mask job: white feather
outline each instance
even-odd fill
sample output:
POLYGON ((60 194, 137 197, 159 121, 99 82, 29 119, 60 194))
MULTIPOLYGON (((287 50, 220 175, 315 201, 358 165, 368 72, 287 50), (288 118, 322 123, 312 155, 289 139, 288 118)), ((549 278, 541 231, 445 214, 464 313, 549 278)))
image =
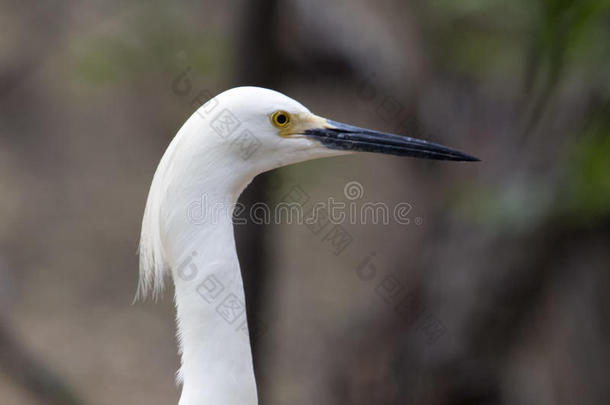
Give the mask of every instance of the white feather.
POLYGON ((150 294, 156 298, 163 289, 166 277, 170 273, 174 282, 181 364, 177 379, 184 384, 179 405, 253 405, 257 403, 255 382, 248 336, 220 316, 217 308, 218 302, 211 303, 202 293, 201 286, 212 280, 222 286, 223 298, 228 296, 244 303, 244 293, 233 233, 231 210, 213 219, 209 205, 201 204, 206 216, 202 223, 194 223, 189 215, 190 207, 205 198, 207 204, 221 204, 231 208, 247 184, 259 173, 276 167, 320 157, 339 155, 346 152, 333 151, 306 137, 282 138, 269 117, 277 110, 314 117, 305 107, 280 93, 253 87, 241 87, 224 92, 202 107, 187 120, 170 144, 157 167, 148 196, 143 219, 139 248, 140 260, 140 278, 137 297, 142 298, 150 294), (227 111, 240 122, 237 130, 229 134, 219 134, 214 128, 215 120, 227 111), (256 137, 258 147, 252 156, 245 157, 235 143, 237 135, 247 133, 256 137), (188 277, 179 272, 190 267, 188 277))

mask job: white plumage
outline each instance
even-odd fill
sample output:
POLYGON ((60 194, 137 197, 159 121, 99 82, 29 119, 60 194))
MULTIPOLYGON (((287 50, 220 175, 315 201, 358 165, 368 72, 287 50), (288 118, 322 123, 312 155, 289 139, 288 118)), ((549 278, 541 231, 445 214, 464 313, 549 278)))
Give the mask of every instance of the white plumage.
POLYGON ((281 166, 312 159, 362 151, 449 160, 476 160, 469 156, 442 146, 406 137, 372 131, 330 121, 314 115, 306 107, 284 95, 274 91, 255 87, 240 87, 223 92, 198 109, 185 123, 170 144, 160 162, 153 178, 144 213, 140 243, 140 279, 137 296, 144 297, 149 293, 156 297, 163 288, 166 277, 171 274, 174 283, 181 362, 178 379, 183 385, 179 405, 254 405, 258 403, 249 339, 245 322, 244 292, 233 233, 231 208, 243 190, 257 174, 281 166), (197 221, 193 217, 193 207, 197 207, 197 221))

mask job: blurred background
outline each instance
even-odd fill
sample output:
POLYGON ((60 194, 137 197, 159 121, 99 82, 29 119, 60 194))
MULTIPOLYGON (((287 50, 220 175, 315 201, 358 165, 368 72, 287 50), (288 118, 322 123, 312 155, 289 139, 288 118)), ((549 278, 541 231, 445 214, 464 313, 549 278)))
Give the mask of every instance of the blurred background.
POLYGON ((408 224, 344 224, 340 243, 326 230, 295 224, 245 225, 236 230, 246 289, 261 404, 443 404, 610 404, 610 1, 604 0, 334 1, 311 0, 191 1, 0 1, 0 402, 4 405, 67 404, 176 404, 180 393, 173 380, 178 366, 171 287, 160 302, 132 303, 137 282, 137 244, 146 196, 156 165, 180 125, 210 96, 237 85, 251 84, 274 88, 302 102, 317 114, 361 126, 406 134, 445 144, 483 159, 479 164, 462 164, 362 155, 306 162, 258 177, 241 197, 244 203, 285 201, 298 192, 311 203, 331 198, 348 203, 346 184, 358 184, 358 202, 408 203, 408 224))

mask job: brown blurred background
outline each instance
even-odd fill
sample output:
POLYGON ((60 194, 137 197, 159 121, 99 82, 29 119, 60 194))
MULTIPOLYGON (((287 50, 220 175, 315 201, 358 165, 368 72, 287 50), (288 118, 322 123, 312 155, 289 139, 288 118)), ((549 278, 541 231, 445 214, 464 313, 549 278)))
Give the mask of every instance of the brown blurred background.
POLYGON ((345 224, 350 243, 337 250, 324 229, 317 233, 303 225, 240 226, 237 231, 250 315, 258 321, 254 349, 261 404, 429 404, 609 404, 610 400, 610 4, 609 0, 473 1, 355 1, 289 0, 147 2, 143 1, 1 1, 0 8, 0 404, 176 404, 179 392, 173 381, 177 365, 171 288, 160 302, 132 303, 137 281, 137 242, 146 195, 157 163, 178 128, 206 97, 237 85, 252 84, 275 88, 298 100, 320 115, 362 126, 397 132, 446 144, 482 158, 481 164, 459 164, 367 155, 320 160, 281 169, 257 178, 242 198, 245 203, 282 201, 296 187, 313 201, 346 200, 344 185, 357 180, 364 193, 359 202, 409 203, 412 207, 408 225, 345 224))

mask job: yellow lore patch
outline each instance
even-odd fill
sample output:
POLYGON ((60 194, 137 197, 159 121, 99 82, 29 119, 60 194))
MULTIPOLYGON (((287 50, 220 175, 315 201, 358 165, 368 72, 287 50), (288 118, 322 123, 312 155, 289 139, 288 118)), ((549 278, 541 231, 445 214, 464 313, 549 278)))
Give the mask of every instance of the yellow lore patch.
POLYGON ((282 111, 277 111, 271 115, 271 119, 274 126, 278 127, 280 136, 285 137, 289 137, 297 135, 304 135, 306 130, 318 128, 332 128, 333 126, 329 124, 326 119, 312 114, 292 114, 282 111), (285 122, 283 117, 286 117, 285 122), (284 125, 280 125, 281 122, 284 125))

